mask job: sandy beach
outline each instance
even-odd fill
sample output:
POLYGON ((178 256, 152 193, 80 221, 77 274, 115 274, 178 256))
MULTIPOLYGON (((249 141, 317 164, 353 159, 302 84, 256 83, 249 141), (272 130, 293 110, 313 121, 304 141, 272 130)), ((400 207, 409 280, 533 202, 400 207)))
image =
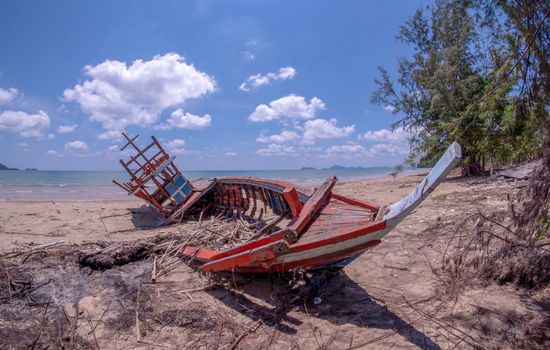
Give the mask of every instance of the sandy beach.
MULTIPOLYGON (((59 240, 63 240, 67 243, 84 243, 105 240, 124 241, 153 236, 160 233, 169 232, 169 228, 148 229, 161 223, 153 209, 148 208, 144 202, 129 196, 129 200, 73 201, 22 200, 12 201, 0 201, 0 226, 2 241, 0 245, 0 251, 5 251, 30 242, 38 244, 59 240)), ((388 205, 398 200, 407 194, 421 179, 426 173, 418 173, 411 175, 403 175, 395 178, 389 177, 382 177, 357 181, 350 181, 337 184, 336 190, 342 194, 364 199, 382 205, 388 205)), ((448 183, 439 188, 438 192, 444 191, 450 186, 450 191, 457 191, 455 184, 448 183)), ((119 189, 113 186, 112 191, 116 193, 122 193, 119 189)))
MULTIPOLYGON (((449 238, 466 216, 477 211, 496 213, 506 211, 507 195, 515 192, 520 183, 469 179, 449 179, 443 183, 377 247, 367 252, 325 283, 319 293, 319 304, 309 299, 287 309, 289 283, 278 277, 232 276, 232 289, 215 288, 200 290, 211 283, 210 277, 182 264, 156 284, 150 284, 151 260, 143 260, 101 272, 79 268, 74 250, 89 243, 131 241, 177 231, 177 226, 159 227, 155 213, 136 200, 118 201, 6 201, 0 202, 0 249, 3 254, 34 244, 64 241, 63 245, 26 258, 22 264, 33 277, 33 285, 49 282, 33 292, 33 302, 15 299, 0 304, 0 342, 3 348, 25 348, 33 344, 58 344, 62 341, 78 344, 78 348, 202 348, 206 349, 229 348, 238 340, 236 347, 246 349, 357 349, 431 349, 472 348, 472 344, 481 344, 487 348, 510 348, 519 327, 549 313, 534 295, 528 295, 511 287, 494 285, 474 287, 452 300, 445 297, 437 274, 449 238), (49 312, 39 303, 50 299, 49 312), (75 304, 80 316, 75 318, 75 304)), ((422 175, 417 174, 341 183, 336 186, 335 192, 385 205, 393 203, 404 196, 420 182, 422 175)), ((4 260, 3 266, 14 261, 4 260)))

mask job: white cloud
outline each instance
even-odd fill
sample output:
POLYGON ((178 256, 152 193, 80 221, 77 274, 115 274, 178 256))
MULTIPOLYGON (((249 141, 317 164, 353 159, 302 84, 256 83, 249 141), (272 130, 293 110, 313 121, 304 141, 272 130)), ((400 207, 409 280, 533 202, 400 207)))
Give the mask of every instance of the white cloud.
POLYGON ((336 119, 324 120, 326 119, 316 119, 312 120, 307 120, 304 124, 303 143, 310 144, 314 143, 318 139, 330 139, 343 137, 348 136, 353 133, 355 129, 355 125, 346 126, 342 127, 336 127, 337 121, 336 119))
POLYGON ((387 129, 382 129, 374 131, 369 131, 362 135, 361 138, 370 141, 374 141, 397 142, 407 142, 412 135, 411 133, 404 130, 403 127, 399 127, 392 131, 387 129))
POLYGON ((325 103, 317 97, 313 97, 308 104, 304 97, 291 94, 290 95, 280 98, 269 103, 269 106, 264 104, 257 106, 254 112, 249 116, 249 120, 256 122, 270 121, 283 118, 300 119, 310 119, 314 117, 317 111, 325 109, 325 103))
POLYGON ((28 143, 24 142, 20 142, 16 145, 24 151, 28 151, 30 146, 29 145, 28 143))
POLYGON ((410 150, 408 144, 399 144, 387 143, 385 144, 378 144, 374 145, 368 149, 368 156, 404 156, 408 155, 410 150))
POLYGON ((114 156, 121 157, 132 157, 133 155, 132 151, 128 148, 127 148, 122 151, 120 150, 121 146, 117 144, 112 144, 103 151, 104 154, 110 158, 114 156))
POLYGON ((273 81, 282 80, 293 79, 296 74, 296 70, 292 67, 281 67, 277 72, 270 72, 264 75, 260 74, 253 75, 247 78, 248 79, 239 86, 239 90, 244 91, 249 91, 264 85, 267 85, 273 81))
POLYGON ((19 94, 19 93, 18 89, 14 88, 10 88, 6 89, 0 88, 0 104, 5 104, 9 103, 15 99, 19 94))
MULTIPOLYGON (((296 74, 296 70, 292 67, 288 66, 289 67, 284 67, 280 68, 273 78, 275 80, 282 80, 293 79, 296 74)), ((269 73, 272 74, 274 73, 269 73)))
POLYGON ((182 147, 186 144, 185 140, 181 139, 174 139, 166 143, 166 147, 170 152, 170 153, 178 155, 187 153, 186 149, 182 147))
POLYGON ((384 110, 388 112, 392 113, 397 109, 394 106, 390 105, 386 105, 385 107, 384 105, 384 110))
POLYGON ((366 150, 363 146, 356 144, 347 144, 345 145, 338 145, 332 146, 327 148, 327 154, 332 155, 356 155, 363 154, 366 150))
POLYGON ((300 139, 300 135, 297 133, 293 131, 283 130, 280 134, 270 135, 266 135, 262 134, 256 138, 257 143, 258 142, 267 143, 283 143, 295 141, 299 139, 300 139))
POLYGON ((256 154, 263 156, 284 155, 295 155, 296 153, 295 149, 291 146, 287 146, 279 144, 276 144, 272 143, 274 144, 269 144, 266 148, 262 148, 256 151, 256 154))
POLYGON ((85 142, 78 140, 74 140, 76 141, 73 141, 65 143, 64 148, 70 151, 86 151, 89 149, 87 144, 85 142))
POLYGON ((107 131, 98 135, 97 138, 100 140, 120 140, 124 137, 122 135, 122 130, 107 130, 107 131))
POLYGON ((124 62, 108 60, 95 66, 87 65, 84 69, 84 73, 91 79, 65 90, 63 96, 66 101, 73 101, 79 104, 82 110, 90 114, 90 119, 101 123, 103 127, 110 130, 123 128, 128 125, 134 124, 142 126, 147 126, 157 121, 160 114, 163 110, 183 103, 189 99, 201 97, 215 90, 216 82, 212 77, 198 70, 192 65, 187 63, 183 57, 176 53, 169 53, 161 56, 157 55, 151 61, 136 60, 129 66, 124 62))
POLYGON ((332 139, 344 137, 351 135, 355 130, 355 125, 343 126, 341 127, 337 126, 337 119, 332 119, 328 120, 319 118, 314 119, 318 111, 325 109, 325 103, 316 97, 313 97, 308 104, 304 97, 298 96, 291 94, 269 103, 269 106, 264 104, 257 106, 255 112, 249 116, 249 120, 257 122, 260 121, 269 121, 281 119, 282 124, 287 128, 294 128, 294 130, 284 130, 279 134, 267 135, 262 132, 256 139, 257 142, 267 143, 271 143, 269 147, 260 150, 260 154, 275 153, 279 152, 281 148, 276 148, 272 145, 299 141, 303 144, 314 144, 316 140, 325 139, 332 139), (290 118, 290 122, 282 118, 290 118))
POLYGON ((77 125, 59 125, 57 129, 57 132, 60 133, 68 133, 72 132, 76 129, 77 125))
POLYGON ((254 53, 248 50, 244 51, 241 52, 241 53, 243 60, 248 61, 252 61, 256 58, 255 57, 254 53))
POLYGON ((53 155, 51 156, 57 155, 57 151, 53 150, 49 150, 46 152, 48 155, 53 155))
POLYGON ((167 122, 158 126, 157 129, 162 129, 167 130, 173 128, 179 128, 195 130, 200 130, 211 126, 211 122, 212 120, 211 116, 207 114, 202 117, 186 112, 185 113, 182 109, 178 109, 171 113, 170 117, 167 122))
POLYGON ((129 158, 133 156, 134 155, 131 149, 127 147, 122 151, 120 150, 121 146, 117 144, 112 144, 104 150, 98 153, 102 154, 101 153, 105 155, 111 159, 114 157, 120 157, 129 158))
POLYGON ((237 153, 235 152, 226 152, 225 155, 229 157, 233 157, 237 155, 237 153))
POLYGON ((172 149, 184 146, 185 144, 185 140, 181 139, 174 139, 172 140, 166 144, 166 147, 170 149, 172 149))
POLYGON ((353 143, 349 143, 344 145, 338 145, 327 147, 326 152, 327 156, 344 156, 342 157, 361 156, 375 157, 386 156, 406 156, 409 152, 409 148, 407 144, 396 144, 392 143, 376 144, 368 148, 358 144, 353 143))
POLYGON ((361 139, 369 141, 384 142, 371 146, 368 150, 368 156, 403 156, 408 155, 410 151, 409 142, 410 138, 413 136, 413 132, 406 131, 402 126, 393 130, 386 129, 382 129, 374 131, 369 131, 359 137, 361 139))
POLYGON ((5 111, 0 114, 0 130, 19 133, 23 137, 45 138, 44 131, 50 126, 50 120, 48 116, 44 111, 40 110, 37 114, 31 114, 21 111, 5 111))

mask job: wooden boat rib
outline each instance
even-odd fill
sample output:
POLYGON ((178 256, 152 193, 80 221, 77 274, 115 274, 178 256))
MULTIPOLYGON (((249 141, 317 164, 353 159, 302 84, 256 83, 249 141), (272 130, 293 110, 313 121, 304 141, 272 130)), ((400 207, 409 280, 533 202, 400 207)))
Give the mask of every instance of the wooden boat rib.
POLYGON ((314 191, 298 187, 287 181, 248 177, 229 177, 195 180, 190 184, 173 164, 174 157, 168 157, 154 138, 152 145, 146 146, 147 150, 156 147, 160 149, 161 161, 141 156, 144 152, 135 145, 134 140, 123 134, 138 153, 129 160, 144 158, 137 171, 129 171, 129 162, 120 161, 131 176, 131 180, 124 184, 116 183, 128 192, 146 200, 165 216, 167 224, 180 222, 187 218, 212 214, 237 218, 245 216, 261 221, 268 216, 272 218, 272 223, 258 229, 258 234, 251 240, 227 249, 216 249, 188 246, 183 249, 183 254, 203 264, 201 268, 206 272, 231 271, 258 273, 284 271, 301 268, 343 267, 365 251, 381 243, 381 239, 387 234, 421 203, 459 162, 461 155, 461 148, 456 142, 451 145, 428 175, 408 196, 384 209, 375 204, 334 193, 333 188, 337 181, 336 177, 330 177, 314 191), (148 180, 154 184, 152 194, 144 184, 148 180), (138 181, 136 174, 141 174, 142 181, 138 181))

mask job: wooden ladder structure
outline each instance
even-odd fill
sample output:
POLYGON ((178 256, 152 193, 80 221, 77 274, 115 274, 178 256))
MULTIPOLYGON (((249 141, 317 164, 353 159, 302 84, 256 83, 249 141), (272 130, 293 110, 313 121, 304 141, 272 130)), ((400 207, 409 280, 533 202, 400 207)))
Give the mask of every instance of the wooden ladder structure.
POLYGON ((151 136, 152 142, 143 148, 140 148, 135 142, 139 135, 131 138, 123 132, 122 134, 128 142, 120 149, 123 151, 130 146, 136 152, 126 161, 121 159, 120 163, 131 178, 128 182, 120 183, 114 179, 113 182, 126 191, 130 195, 134 195, 146 201, 155 207, 167 217, 179 207, 191 193, 193 189, 191 184, 181 173, 174 163, 175 156, 170 156, 159 143, 155 137, 151 136))

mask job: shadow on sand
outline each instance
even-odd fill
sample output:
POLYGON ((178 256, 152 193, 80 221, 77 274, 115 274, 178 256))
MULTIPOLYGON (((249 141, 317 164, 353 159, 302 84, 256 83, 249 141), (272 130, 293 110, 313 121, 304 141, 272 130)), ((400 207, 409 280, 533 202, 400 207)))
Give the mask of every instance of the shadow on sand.
POLYGON ((236 284, 238 292, 227 290, 212 290, 208 292, 229 307, 253 320, 259 320, 268 325, 277 327, 280 331, 289 334, 295 334, 302 322, 287 314, 291 308, 298 309, 302 312, 306 312, 311 316, 326 320, 336 325, 351 324, 364 328, 376 328, 386 330, 391 330, 402 336, 411 343, 423 349, 439 349, 441 348, 423 333, 372 298, 366 291, 352 280, 342 271, 331 272, 318 287, 312 287, 304 294, 304 288, 294 289, 290 286, 288 279, 275 275, 258 276, 238 275, 227 277, 232 284, 236 284), (321 296, 321 304, 315 305, 314 300, 315 296, 321 296))
POLYGON ((164 224, 164 219, 155 208, 147 205, 143 205, 138 208, 128 208, 128 209, 132 216, 131 219, 132 224, 134 225, 136 229, 149 229, 158 227, 164 224))

